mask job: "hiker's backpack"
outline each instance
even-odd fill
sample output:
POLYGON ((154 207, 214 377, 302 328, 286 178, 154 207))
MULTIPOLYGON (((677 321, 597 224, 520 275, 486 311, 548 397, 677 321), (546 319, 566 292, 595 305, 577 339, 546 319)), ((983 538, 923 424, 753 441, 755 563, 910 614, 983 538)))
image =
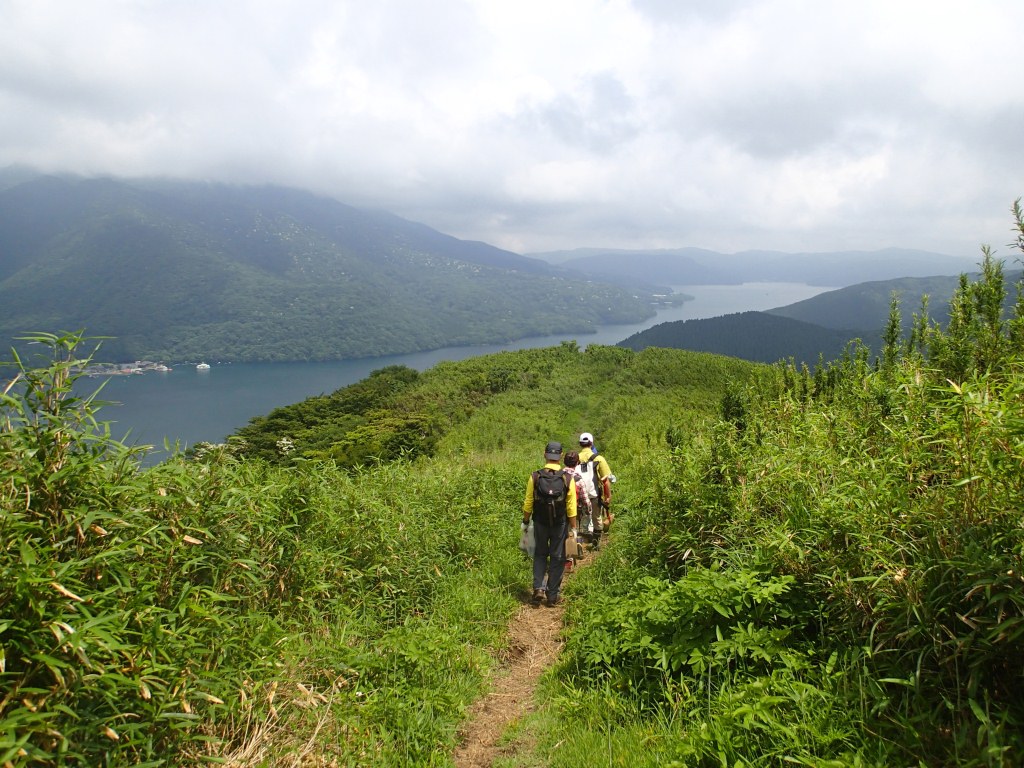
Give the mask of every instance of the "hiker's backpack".
POLYGON ((594 489, 594 497, 601 495, 600 484, 600 480, 597 473, 597 461, 599 454, 595 451, 586 462, 581 462, 578 466, 581 475, 587 480, 589 480, 589 487, 594 489))
POLYGON ((565 469, 566 474, 572 477, 575 488, 577 503, 577 517, 588 515, 592 512, 592 503, 587 484, 585 480, 581 475, 567 468, 565 469))
POLYGON ((558 521, 566 517, 566 497, 570 482, 568 477, 564 472, 547 469, 543 469, 533 472, 534 506, 534 514, 543 513, 544 518, 549 525, 553 525, 558 521))

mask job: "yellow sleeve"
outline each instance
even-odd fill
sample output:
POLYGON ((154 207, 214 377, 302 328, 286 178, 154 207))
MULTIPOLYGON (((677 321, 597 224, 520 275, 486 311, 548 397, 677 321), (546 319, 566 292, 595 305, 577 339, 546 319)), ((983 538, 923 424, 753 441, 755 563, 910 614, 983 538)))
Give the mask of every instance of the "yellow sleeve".
POLYGON ((566 511, 567 517, 571 519, 577 517, 577 500, 575 482, 574 478, 568 477, 569 487, 566 494, 566 511))
POLYGON ((611 497, 611 485, 608 479, 611 474, 610 466, 607 461, 603 456, 599 456, 597 460, 597 474, 600 482, 597 489, 599 495, 605 503, 610 503, 611 497))
POLYGON ((533 508, 534 486, 533 476, 531 472, 528 481, 525 498, 523 504, 522 510, 524 518, 532 516, 533 508))

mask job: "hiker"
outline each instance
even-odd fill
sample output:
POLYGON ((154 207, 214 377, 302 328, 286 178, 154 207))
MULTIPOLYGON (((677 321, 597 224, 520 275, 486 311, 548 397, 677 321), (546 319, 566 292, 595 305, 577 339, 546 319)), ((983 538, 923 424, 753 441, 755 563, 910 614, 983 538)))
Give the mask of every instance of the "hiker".
POLYGON ((523 530, 526 530, 532 517, 534 527, 535 547, 533 565, 533 584, 532 603, 538 605, 544 600, 548 606, 556 606, 561 600, 560 590, 565 566, 565 542, 568 534, 575 536, 577 507, 575 491, 569 491, 574 484, 570 476, 561 467, 562 443, 552 441, 546 445, 544 453, 544 467, 530 474, 523 506, 523 530), (547 584, 545 589, 545 574, 547 574, 547 584))
POLYGON ((592 522, 591 543, 594 548, 599 547, 601 537, 603 532, 608 530, 614 518, 610 510, 611 496, 611 484, 614 478, 606 458, 597 451, 592 433, 582 432, 579 438, 580 449, 579 454, 579 471, 582 476, 591 480, 593 489, 591 499, 593 509, 592 522))
POLYGON ((580 463, 578 451, 565 451, 564 461, 565 471, 573 476, 575 482, 577 498, 577 529, 583 534, 588 531, 593 531, 593 514, 596 508, 596 493, 591 476, 584 476, 580 470, 580 463))

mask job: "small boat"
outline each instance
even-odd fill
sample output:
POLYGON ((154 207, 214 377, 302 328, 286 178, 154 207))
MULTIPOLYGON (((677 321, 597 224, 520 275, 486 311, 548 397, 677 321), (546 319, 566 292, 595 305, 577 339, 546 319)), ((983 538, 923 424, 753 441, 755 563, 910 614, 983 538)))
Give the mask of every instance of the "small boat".
POLYGON ((204 362, 202 362, 196 365, 197 370, 208 370, 210 369, 210 365, 204 362))

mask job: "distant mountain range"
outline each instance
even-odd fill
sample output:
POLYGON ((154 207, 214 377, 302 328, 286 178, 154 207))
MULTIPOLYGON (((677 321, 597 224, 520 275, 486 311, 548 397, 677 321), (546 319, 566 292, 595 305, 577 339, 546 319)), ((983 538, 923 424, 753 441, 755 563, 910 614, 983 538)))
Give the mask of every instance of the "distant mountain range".
POLYGON ((334 200, 293 189, 144 180, 90 179, 46 176, 14 169, 0 175, 0 351, 6 352, 20 333, 83 330, 90 336, 109 336, 99 356, 106 360, 233 361, 324 360, 410 352, 447 346, 499 342, 564 330, 586 332, 601 324, 638 322, 654 314, 649 296, 620 284, 586 283, 550 264, 478 242, 463 241, 385 212, 358 210, 334 200))
POLYGON ((948 276, 976 270, 981 259, 980 250, 976 259, 924 251, 891 248, 872 252, 858 251, 812 253, 789 253, 754 250, 731 254, 696 248, 653 250, 623 250, 587 248, 568 251, 533 253, 528 255, 596 279, 618 280, 630 275, 644 274, 649 281, 672 285, 734 284, 756 282, 796 282, 828 287, 841 287, 863 282, 906 277, 948 276))
POLYGON ((695 248, 652 251, 588 249, 523 256, 479 242, 461 240, 386 212, 361 210, 302 190, 200 183, 41 175, 23 167, 0 170, 0 357, 25 333, 84 330, 88 336, 105 337, 99 360, 256 361, 327 360, 403 353, 456 345, 496 343, 559 331, 584 333, 602 324, 639 322, 654 315, 653 298, 670 286, 751 282, 795 282, 848 287, 760 315, 749 313, 686 323, 678 338, 660 325, 628 341, 633 345, 684 346, 754 359, 774 359, 833 348, 841 335, 871 336, 884 324, 891 290, 903 290, 908 318, 924 291, 933 295, 932 315, 944 308, 960 272, 971 271, 977 262, 961 257, 907 250, 802 254, 756 251, 728 255, 695 248))
MULTIPOLYGON (((948 305, 959 283, 959 276, 898 279, 866 282, 819 294, 809 299, 763 312, 742 312, 711 318, 661 323, 624 339, 619 345, 636 350, 654 346, 716 353, 767 364, 788 358, 813 367, 822 356, 827 362, 839 358, 851 340, 859 339, 876 353, 880 353, 882 332, 888 320, 891 297, 895 293, 899 298, 904 329, 911 325, 915 314, 921 314, 923 296, 928 295, 927 317, 943 326, 948 320, 948 305)), ((1004 272, 1007 289, 1005 308, 1008 313, 1016 298, 1015 286, 1024 276, 1019 269, 1004 272)))

